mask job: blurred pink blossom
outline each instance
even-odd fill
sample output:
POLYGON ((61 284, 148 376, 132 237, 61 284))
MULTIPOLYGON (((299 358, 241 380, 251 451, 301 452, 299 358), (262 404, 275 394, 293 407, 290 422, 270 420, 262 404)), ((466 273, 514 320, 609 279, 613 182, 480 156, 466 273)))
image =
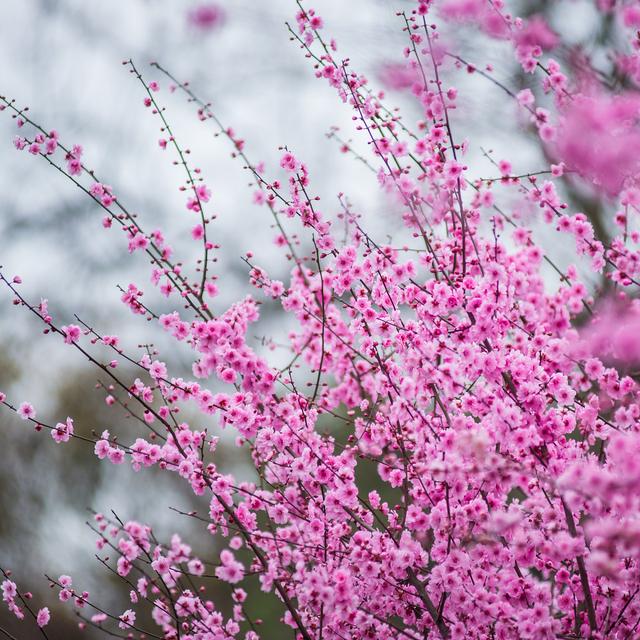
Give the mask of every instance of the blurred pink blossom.
POLYGON ((188 13, 188 20, 189 24, 203 31, 208 31, 218 27, 224 22, 225 14, 222 8, 218 5, 214 3, 205 3, 197 6, 188 13))
POLYGON ((454 21, 474 23, 489 35, 498 38, 508 37, 509 33, 508 25, 502 16, 492 8, 491 4, 482 0, 444 0, 440 5, 440 12, 445 19, 454 21))
POLYGON ((543 17, 539 15, 534 15, 526 22, 521 30, 515 35, 514 40, 518 46, 538 46, 545 50, 550 50, 556 47, 559 41, 557 34, 551 29, 543 17))
POLYGON ((636 176, 640 167, 640 158, 636 150, 640 147, 640 127, 638 127, 638 116, 640 112, 640 94, 628 92, 617 96, 576 96, 565 110, 561 123, 557 130, 557 152, 568 168, 577 172, 594 183, 598 187, 610 195, 619 193, 627 180, 636 176))
POLYGON ((419 70, 415 66, 404 63, 385 63, 378 69, 378 76, 381 82, 385 87, 398 90, 410 88, 414 83, 421 82, 422 78, 419 70))
POLYGON ((606 304, 602 305, 589 324, 580 334, 580 341, 575 350, 580 354, 597 356, 603 359, 615 360, 619 362, 630 363, 640 362, 640 307, 637 303, 625 304, 615 301, 610 301, 606 304))

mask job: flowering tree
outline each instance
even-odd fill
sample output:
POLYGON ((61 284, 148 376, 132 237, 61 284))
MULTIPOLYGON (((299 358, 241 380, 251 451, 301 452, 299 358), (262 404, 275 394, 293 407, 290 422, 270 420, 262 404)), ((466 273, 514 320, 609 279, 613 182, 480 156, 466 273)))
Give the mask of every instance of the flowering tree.
MULTIPOLYGON (((112 636, 199 640, 264 637, 248 596, 257 584, 278 610, 282 628, 305 640, 359 638, 640 638, 640 464, 639 405, 640 308, 635 297, 640 282, 638 156, 640 105, 640 9, 633 3, 598 2, 606 21, 616 21, 619 37, 603 61, 570 54, 563 65, 548 54, 567 47, 540 14, 518 19, 500 0, 421 0, 399 18, 407 38, 404 63, 383 70, 388 82, 413 93, 423 113, 415 126, 404 121, 323 35, 323 18, 299 2, 290 34, 316 72, 352 110, 354 126, 370 148, 366 157, 332 131, 343 149, 370 167, 382 192, 400 208, 407 241, 397 245, 374 238, 343 196, 336 217, 322 211, 304 162, 284 147, 276 176, 246 156, 243 142, 191 88, 155 62, 149 82, 130 59, 124 64, 140 83, 145 103, 162 130, 159 144, 184 171, 183 189, 200 257, 188 268, 177 259, 161 230, 149 231, 84 159, 81 145, 69 145, 6 97, 1 102, 20 129, 14 145, 52 165, 94 201, 106 229, 120 229, 131 253, 144 253, 151 263, 151 284, 174 305, 171 313, 155 312, 159 298, 131 283, 121 298, 136 318, 147 320, 193 351, 192 380, 171 374, 171 354, 148 347, 139 355, 85 321, 51 317, 45 300, 33 302, 21 293, 19 276, 0 275, 15 304, 34 317, 51 339, 63 341, 100 370, 107 404, 135 415, 141 434, 104 432, 93 440, 74 433, 74 419, 46 421, 31 404, 0 396, 2 404, 60 444, 81 437, 106 464, 159 467, 200 498, 208 511, 186 513, 217 541, 216 557, 198 558, 179 536, 159 541, 150 525, 95 513, 99 559, 130 587, 131 609, 109 612, 69 576, 47 577, 62 601, 76 608, 81 628, 94 627, 112 636), (288 283, 275 280, 247 254, 245 258, 256 294, 225 308, 215 299, 225 280, 216 272, 210 189, 173 132, 159 92, 165 86, 194 104, 202 125, 227 138, 252 177, 255 201, 271 214, 278 244, 291 267, 288 283), (517 117, 534 128, 549 159, 548 166, 517 173, 510 162, 487 153, 494 175, 478 178, 464 160, 474 142, 457 139, 454 114, 459 93, 445 78, 474 73, 501 89, 517 117), (515 56, 528 78, 528 87, 510 87, 496 79, 493 68, 463 58, 443 35, 442 25, 471 22, 515 56), (251 344, 248 327, 259 320, 260 300, 273 298, 292 320, 289 364, 276 367, 251 344), (218 434, 224 428, 235 434, 235 444, 249 452, 256 478, 246 482, 219 471, 218 434), (561 193, 575 185, 592 193, 611 213, 611 239, 595 232, 587 214, 570 210, 561 193), (556 241, 570 241, 580 266, 559 267, 534 240, 525 211, 538 211, 556 241), (213 582, 229 584, 227 603, 211 599, 213 582), (197 424, 182 419, 186 407, 199 413, 197 424), (119 374, 125 364, 139 371, 135 380, 119 374), (505 194, 518 205, 502 207, 505 194)), ((49 607, 32 606, 5 568, 2 592, 9 609, 48 638, 49 607)))

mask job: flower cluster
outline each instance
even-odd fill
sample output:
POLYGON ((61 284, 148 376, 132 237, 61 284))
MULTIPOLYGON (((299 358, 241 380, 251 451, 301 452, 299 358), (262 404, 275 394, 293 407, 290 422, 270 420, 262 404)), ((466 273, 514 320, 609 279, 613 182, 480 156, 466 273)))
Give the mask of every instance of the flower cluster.
MULTIPOLYGON (((148 525, 95 515, 98 551, 108 550, 117 574, 130 586, 131 609, 110 615, 73 586, 68 575, 52 581, 62 601, 72 601, 84 623, 118 634, 117 628, 172 639, 264 638, 247 592, 271 594, 282 624, 303 640, 422 638, 483 639, 627 638, 640 637, 640 421, 638 288, 640 284, 640 232, 633 218, 640 214, 638 96, 630 89, 615 94, 595 70, 587 79, 546 56, 562 42, 541 16, 517 19, 497 0, 419 0, 411 14, 400 14, 407 37, 406 63, 384 67, 392 89, 410 89, 422 113, 414 131, 323 36, 324 19, 300 4, 290 36, 351 111, 370 153, 364 158, 346 141, 340 147, 363 161, 405 228, 399 243, 373 237, 345 199, 339 216, 324 211, 305 162, 285 147, 273 178, 247 157, 242 142, 191 89, 155 63, 161 81, 147 82, 130 61, 126 63, 143 88, 144 102, 163 129, 162 149, 172 149, 183 170, 187 212, 198 219, 191 236, 203 255, 192 273, 176 260, 161 231, 146 232, 136 216, 81 162, 82 147, 67 146, 4 99, 20 125, 36 133, 16 139, 16 147, 49 159, 106 212, 104 227, 121 226, 130 252, 143 251, 152 262, 150 282, 175 306, 171 313, 155 313, 153 298, 132 282, 121 299, 136 317, 145 317, 191 353, 191 379, 172 375, 171 352, 128 352, 114 335, 102 335, 90 325, 57 325, 45 303, 33 304, 20 293, 19 280, 0 277, 18 304, 30 310, 53 336, 94 364, 105 378, 106 403, 138 417, 143 435, 105 431, 92 444, 99 460, 170 472, 203 504, 205 514, 188 512, 219 545, 215 554, 201 560, 178 535, 162 543, 148 525), (227 139, 252 175, 255 202, 274 216, 277 244, 292 267, 285 283, 245 257, 255 294, 224 308, 211 302, 218 292, 207 208, 212 194, 176 140, 157 96, 164 80, 198 106, 197 118, 227 139), (445 76, 478 72, 501 89, 539 138, 550 159, 544 170, 514 175, 511 161, 486 155, 497 176, 480 179, 466 158, 472 142, 457 140, 454 122, 460 89, 445 84, 445 76), (498 40, 533 79, 530 87, 513 90, 443 46, 440 21, 477 22, 490 38, 498 40), (287 321, 290 364, 278 367, 252 342, 250 326, 260 321, 260 299, 276 299, 287 321), (577 180, 613 209, 614 234, 600 233, 586 213, 572 210, 563 181, 577 180), (582 268, 558 266, 534 238, 523 210, 537 211, 557 243, 568 237, 582 268), (221 470, 217 444, 224 429, 250 457, 255 476, 245 481, 221 470), (222 606, 207 595, 212 580, 228 585, 229 606, 222 606), (131 381, 115 371, 125 359, 139 374, 131 381), (600 279, 615 301, 602 302, 592 280, 600 279), (181 421, 182 407, 198 413, 198 424, 181 421), (150 604, 154 633, 136 605, 150 604)), ((0 402, 62 443, 75 436, 73 419, 49 427, 27 402, 15 408, 3 395, 0 402)), ((613 70, 633 83, 640 47, 634 37, 613 70)), ((623 32, 640 26, 636 7, 619 8, 623 32)), ((4 599, 17 614, 14 583, 4 582, 4 599)), ((43 608, 36 623, 46 624, 50 614, 43 608)))

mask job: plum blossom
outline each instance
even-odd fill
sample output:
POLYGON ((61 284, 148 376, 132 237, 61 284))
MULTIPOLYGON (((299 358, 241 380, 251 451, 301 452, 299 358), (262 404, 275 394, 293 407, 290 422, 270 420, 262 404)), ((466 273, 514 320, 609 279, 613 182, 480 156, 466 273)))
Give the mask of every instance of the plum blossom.
POLYGON ((37 625, 41 628, 45 626, 49 623, 50 619, 50 613, 48 607, 42 607, 37 613, 36 619, 37 625))

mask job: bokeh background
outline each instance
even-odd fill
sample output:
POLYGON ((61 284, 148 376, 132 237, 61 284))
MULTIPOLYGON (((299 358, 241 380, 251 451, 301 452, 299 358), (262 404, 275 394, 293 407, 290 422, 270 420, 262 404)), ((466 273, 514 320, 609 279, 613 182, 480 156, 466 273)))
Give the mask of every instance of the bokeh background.
MULTIPOLYGON (((198 258, 179 185, 184 181, 169 152, 158 149, 159 123, 143 105, 142 88, 121 63, 131 57, 146 78, 168 84, 147 65, 156 59, 213 105, 215 113, 245 140, 249 158, 265 161, 267 170, 277 170, 279 147, 286 145, 310 167, 313 193, 321 195, 323 210, 335 215, 340 209, 337 194, 343 192, 377 237, 397 239, 402 233, 396 204, 378 193, 375 176, 326 136, 333 125, 365 155, 367 141, 353 130, 350 111, 325 82, 316 79, 310 62, 290 39, 284 22, 296 23, 294 0, 235 0, 218 4, 225 17, 209 26, 194 24, 192 11, 211 3, 164 0, 4 0, 0 4, 0 94, 13 98, 47 129, 56 128, 66 144, 83 144, 85 161, 149 229, 162 228, 187 266, 198 258)), ((80 443, 57 446, 46 433, 36 433, 6 410, 0 413, 0 566, 12 570, 20 588, 33 590, 36 603, 56 601, 42 574, 69 573, 110 611, 126 609, 126 592, 94 558, 96 537, 85 524, 90 508, 151 524, 159 535, 177 530, 207 559, 215 559, 215 541, 190 520, 179 516, 169 508, 206 510, 206 504, 190 495, 178 478, 101 463, 80 443)), ((47 298, 54 316, 64 325, 76 314, 103 333, 118 333, 129 351, 140 354, 137 344, 163 339, 123 307, 117 286, 135 282, 148 289, 148 264, 138 255, 130 257, 117 231, 103 232, 96 205, 43 161, 12 149, 15 124, 6 112, 0 115, 0 263, 7 274, 20 273, 23 293, 32 301, 47 298)), ((100 374, 59 341, 48 338, 27 311, 12 306, 10 293, 0 289, 0 387, 13 402, 32 401, 42 418, 54 423, 70 414, 86 433, 108 427, 125 439, 140 435, 133 420, 104 406, 104 393, 94 388, 100 374)), ((230 144, 196 119, 194 108, 180 94, 159 93, 179 142, 192 150, 191 161, 203 171, 218 219, 210 229, 222 247, 216 269, 221 281, 220 308, 250 291, 243 256, 249 249, 274 277, 286 278, 287 267, 276 250, 267 210, 254 205, 242 161, 230 159, 230 144)), ((543 169, 548 160, 526 121, 518 120, 514 103, 498 87, 449 66, 446 80, 460 89, 459 107, 453 117, 456 138, 472 140, 467 161, 476 177, 497 175, 482 154, 484 148, 514 160, 514 171, 543 169)), ((340 54, 382 89, 385 65, 401 63, 406 39, 397 10, 411 10, 411 3, 403 0, 317 0, 313 5, 325 20, 325 32, 337 39, 340 54)), ((588 0, 513 2, 514 12, 524 16, 542 13, 554 28, 567 36, 570 47, 553 53, 564 63, 577 47, 595 54, 617 36, 615 24, 602 18, 588 0)), ((445 28, 445 41, 477 66, 494 65, 496 78, 517 90, 530 86, 505 46, 491 42, 472 27, 445 28)), ((607 235, 607 203, 595 198, 583 184, 565 182, 565 198, 596 221, 601 238, 607 235)), ((65 638, 80 635, 70 607, 55 606, 52 637, 65 638)), ((265 305, 253 339, 259 351, 264 337, 283 331, 271 305, 265 305)), ((421 117, 418 105, 407 92, 388 90, 388 103, 401 108, 410 126, 421 117)), ((189 375, 188 353, 176 347, 164 354, 175 375, 189 375)), ((0 625, 21 639, 32 636, 1 605, 0 625)), ((224 465, 242 475, 245 461, 229 442, 224 448, 224 465)), ((547 254, 561 265, 572 259, 564 247, 547 245, 547 254)), ((268 602, 262 615, 269 620, 268 602)))

